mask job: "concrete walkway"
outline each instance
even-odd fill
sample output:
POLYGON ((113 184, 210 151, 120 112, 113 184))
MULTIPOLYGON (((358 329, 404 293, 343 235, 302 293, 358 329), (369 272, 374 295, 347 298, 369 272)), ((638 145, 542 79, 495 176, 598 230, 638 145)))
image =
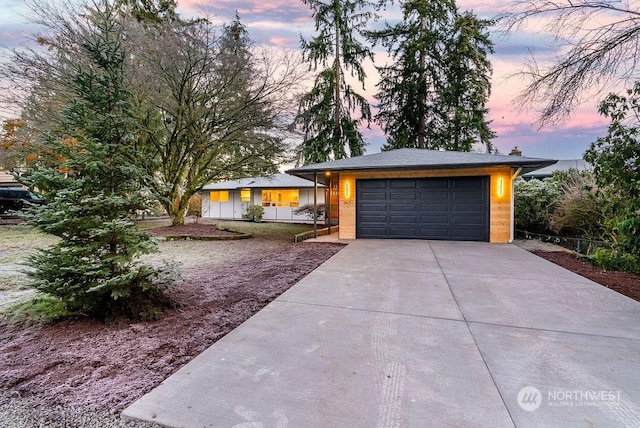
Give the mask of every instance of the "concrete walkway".
POLYGON ((603 426, 640 426, 640 304, 511 245, 425 241, 357 240, 346 247, 296 285, 124 411, 123 415, 177 427, 400 427, 449 426, 480 427, 603 426))

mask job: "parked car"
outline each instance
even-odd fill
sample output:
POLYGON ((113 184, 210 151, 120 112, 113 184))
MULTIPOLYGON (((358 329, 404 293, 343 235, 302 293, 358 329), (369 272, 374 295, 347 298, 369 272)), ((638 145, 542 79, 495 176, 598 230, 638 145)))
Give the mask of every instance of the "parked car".
POLYGON ((4 187, 0 187, 0 215, 6 216, 14 214, 14 213, 30 206, 31 205, 41 205, 45 203, 45 201, 30 191, 19 188, 4 187))

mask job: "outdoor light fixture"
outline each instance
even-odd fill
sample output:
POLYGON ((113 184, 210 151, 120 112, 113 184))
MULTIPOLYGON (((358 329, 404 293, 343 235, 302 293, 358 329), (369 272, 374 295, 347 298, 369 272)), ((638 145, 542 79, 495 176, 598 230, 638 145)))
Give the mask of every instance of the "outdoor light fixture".
POLYGON ((351 197, 351 185, 350 181, 345 181, 344 188, 344 195, 345 199, 350 199, 351 197))
POLYGON ((502 178, 498 178, 497 183, 497 193, 498 197, 503 197, 504 195, 504 178, 500 177, 502 178))

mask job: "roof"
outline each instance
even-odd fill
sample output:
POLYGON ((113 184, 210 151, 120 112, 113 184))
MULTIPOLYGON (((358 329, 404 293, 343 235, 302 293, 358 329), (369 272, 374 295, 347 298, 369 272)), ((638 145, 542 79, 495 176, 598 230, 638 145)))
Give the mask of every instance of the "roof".
POLYGON ((431 150, 421 149, 398 149, 378 153, 342 159, 334 161, 308 165, 287 171, 287 173, 313 180, 314 173, 323 173, 331 171, 395 170, 416 169, 449 169, 474 167, 503 166, 521 167, 525 173, 554 164, 556 160, 482 153, 431 150))
MULTIPOLYGON (((265 177, 245 178, 237 180, 207 184, 203 188, 203 190, 232 190, 246 188, 313 188, 314 184, 312 181, 287 174, 273 174, 275 175, 265 177)), ((319 187, 324 187, 323 185, 319 184, 319 187)))
POLYGON ((559 171, 567 171, 573 169, 580 171, 591 170, 593 167, 583 159, 567 159, 563 160, 559 160, 554 164, 523 175, 525 177, 550 177, 554 172, 559 171))

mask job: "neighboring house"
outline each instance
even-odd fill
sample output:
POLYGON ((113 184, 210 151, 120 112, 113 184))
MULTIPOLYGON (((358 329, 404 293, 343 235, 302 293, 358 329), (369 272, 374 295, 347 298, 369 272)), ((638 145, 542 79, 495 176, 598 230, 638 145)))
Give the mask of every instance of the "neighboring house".
MULTIPOLYGON (((269 221, 298 222, 313 222, 312 216, 305 214, 294 214, 294 210, 302 206, 314 203, 314 182, 304 179, 285 174, 277 174, 268 177, 250 178, 224 182, 207 184, 201 192, 202 200, 202 217, 218 219, 241 219, 249 205, 261 205, 264 209, 264 220, 269 221)), ((326 187, 319 183, 317 193, 317 204, 324 204, 326 187)))
POLYGON ((22 185, 16 181, 13 175, 8 172, 0 170, 0 187, 18 187, 22 188, 22 185))
POLYGON ((552 176, 554 172, 559 171, 565 172, 572 169, 580 171, 592 170, 594 167, 582 159, 568 159, 566 160, 558 160, 556 164, 551 165, 522 175, 525 180, 533 179, 531 178, 542 179, 547 178, 552 176))
POLYGON ((290 174, 310 180, 316 179, 331 188, 332 205, 336 205, 340 239, 369 238, 400 238, 481 241, 504 243, 513 240, 513 179, 519 175, 554 164, 555 160, 503 155, 411 149, 401 149, 310 165, 290 170, 290 174))

